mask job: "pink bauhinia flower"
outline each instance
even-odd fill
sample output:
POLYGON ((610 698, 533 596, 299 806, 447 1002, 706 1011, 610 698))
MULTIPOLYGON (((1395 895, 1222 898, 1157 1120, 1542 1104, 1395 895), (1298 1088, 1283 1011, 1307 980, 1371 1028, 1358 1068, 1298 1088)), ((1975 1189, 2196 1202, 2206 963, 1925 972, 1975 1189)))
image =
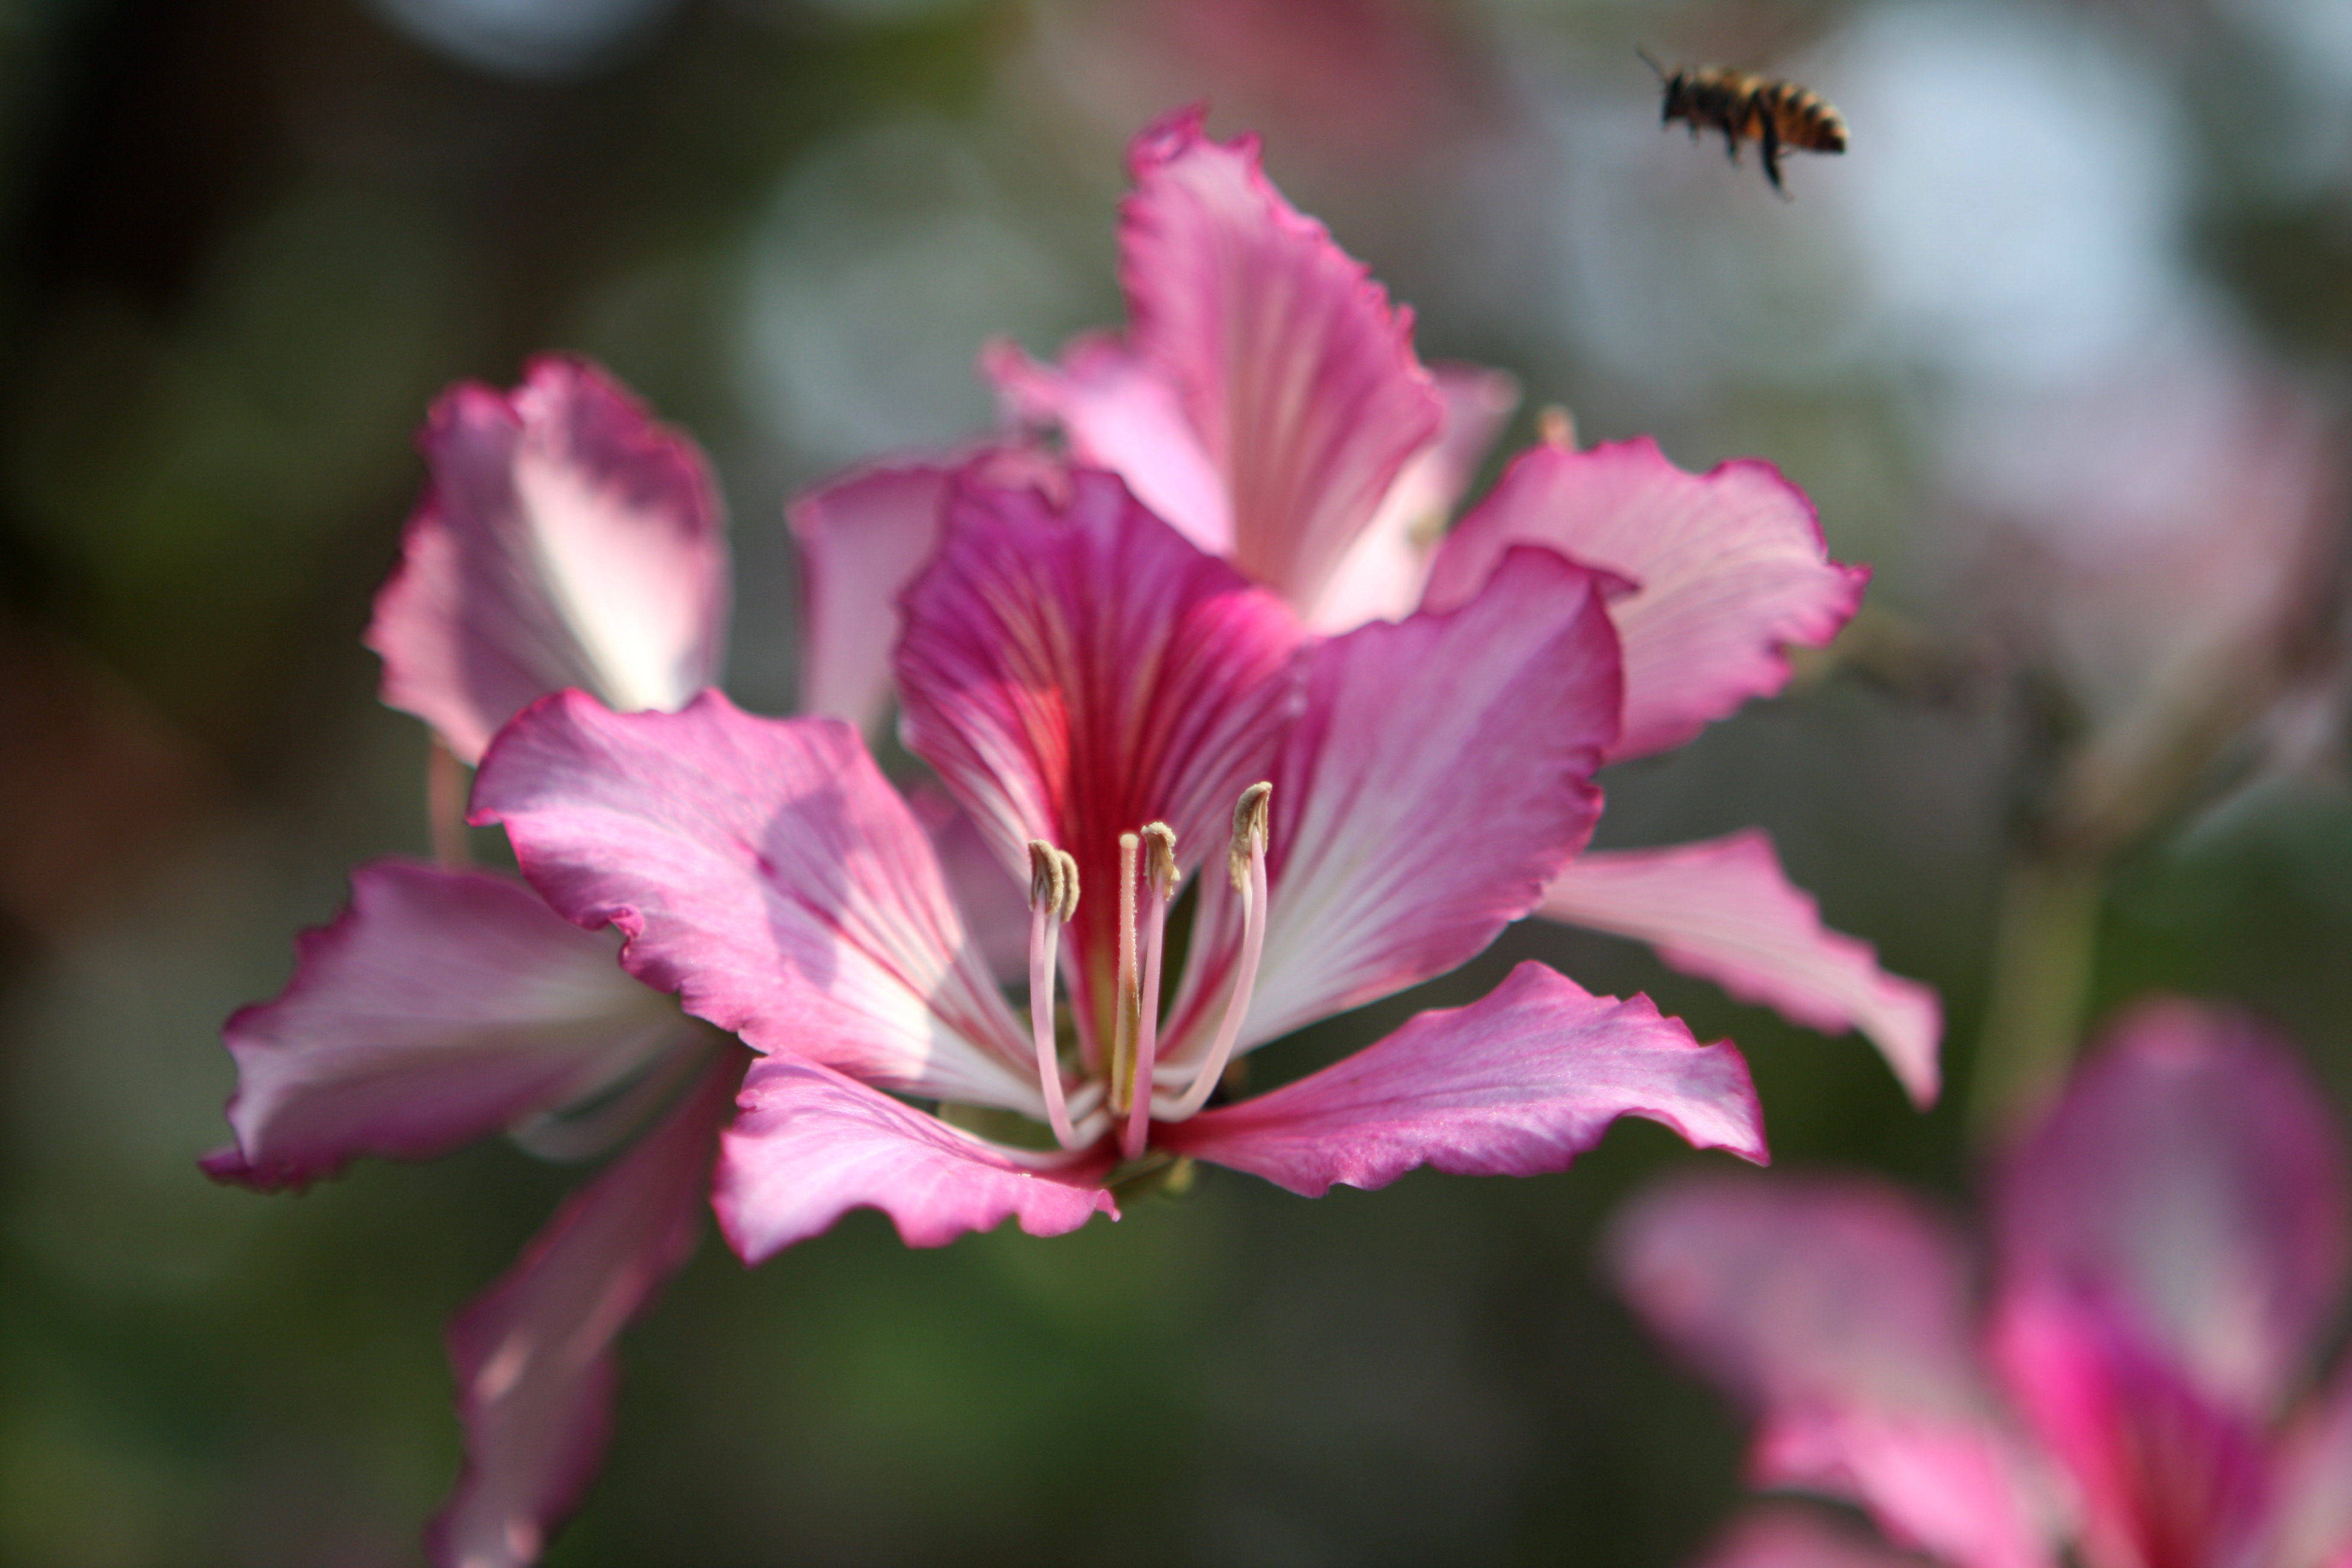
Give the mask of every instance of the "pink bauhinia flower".
MULTIPOLYGON (((1617 1278, 1653 1326, 1759 1413, 1751 1466, 1758 1483, 1822 1492, 1861 1504, 1895 1544, 1964 1568, 2341 1568, 2352 1559, 2352 1361, 2325 1377, 2316 1363, 2342 1301, 2352 1253, 2352 1194, 2341 1130, 2288 1047, 2239 1014, 2162 1000, 2126 1015, 2040 1123, 2010 1150, 1992 1184, 1990 1300, 1979 1309, 1965 1250, 1947 1227, 1902 1192, 1856 1181, 1677 1181, 1640 1202, 1619 1225, 1613 1249, 1617 1278)), ((1725 1566, 1895 1562, 1894 1551, 1827 1536, 1789 1516, 1736 1533, 1715 1558, 1725 1566)))
POLYGON ((1466 1173, 1557 1171, 1625 1113, 1657 1119, 1696 1143, 1763 1158, 1753 1090, 1732 1047, 1704 1047, 1643 1000, 1597 999, 1539 964, 1524 964, 1482 1002, 1423 1016, 1345 1061, 1252 1100, 1212 1104, 1236 1054, 1454 968, 1530 908, 1589 831, 1600 800, 1588 780, 1617 731, 1618 647, 1593 574, 1539 549, 1513 551, 1461 605, 1320 637, 1281 601, 1150 514, 1114 475, 1076 468, 1043 485, 1001 483, 982 468, 951 481, 936 551, 907 591, 895 669, 908 746, 933 766, 998 864, 1030 889, 1028 1019, 1019 1016, 990 973, 922 824, 840 720, 754 718, 709 692, 677 713, 617 714, 579 691, 542 700, 508 726, 483 758, 474 818, 505 826, 525 875, 552 907, 584 926, 617 926, 628 970, 760 1052, 723 1146, 715 1196, 723 1231, 751 1262, 824 1229, 853 1205, 882 1209, 910 1245, 932 1246, 1011 1217, 1034 1235, 1063 1233, 1117 1208, 1108 1183, 1142 1161, 1197 1155, 1315 1195, 1337 1183, 1375 1187, 1420 1164, 1466 1173), (1166 972, 1171 902, 1198 880, 1181 974, 1166 972), (983 1138, 959 1106, 1025 1118, 1034 1138, 983 1138))
MULTIPOLYGON (((295 974, 281 995, 233 1016, 225 1033, 240 1077, 228 1113, 236 1142, 205 1163, 215 1177, 263 1190, 304 1186, 362 1155, 424 1160, 500 1130, 552 1157, 581 1158, 635 1140, 571 1197, 509 1272, 452 1321, 447 1340, 466 1430, 466 1469, 429 1538, 443 1568, 505 1568, 535 1561, 548 1528, 574 1507, 600 1462, 611 1423, 614 1339, 692 1249, 723 1122, 747 1059, 740 1046, 620 970, 611 933, 581 931, 510 877, 393 859, 355 869, 351 904, 332 924, 301 938, 295 974)), ((688 439, 659 427, 604 374, 576 360, 546 358, 511 395, 464 384, 437 403, 422 437, 432 481, 404 535, 401 568, 379 595, 367 641, 384 659, 383 699, 430 723, 446 757, 470 763, 514 710, 553 690, 583 686, 620 707, 677 707, 716 678, 730 588, 723 523, 706 463, 688 439)))
MULTIPOLYGON (((1604 574, 1623 657, 1622 724, 1604 753, 1612 761, 1667 750, 1790 679, 1784 647, 1824 645, 1854 612, 1868 573, 1830 562, 1811 503, 1768 463, 1745 458, 1696 476, 1675 468, 1646 437, 1579 452, 1560 417, 1448 534, 1445 524, 1518 396, 1508 376, 1466 366, 1423 367, 1412 349, 1412 320, 1317 223, 1295 211, 1264 176, 1255 139, 1213 142, 1194 109, 1146 130, 1129 151, 1135 188, 1120 209, 1120 270, 1131 320, 1126 333, 1084 336, 1049 366, 1001 343, 982 364, 1023 427, 1057 434, 1073 460, 1117 470, 1150 509, 1328 633, 1465 603, 1513 545, 1537 544, 1604 574)), ((1916 1100, 1935 1098, 1941 1011, 1931 990, 1882 972, 1869 946, 1822 928, 1813 901, 1789 883, 1766 837, 1752 832, 1694 846, 1583 855, 1569 861, 1531 912, 1649 942, 1664 961, 1812 1027, 1868 1033, 1916 1100)), ((851 474, 802 500, 793 519, 809 562, 809 613, 819 639, 803 689, 810 708, 871 723, 887 689, 874 658, 893 596, 929 556, 952 462, 905 458, 851 474)))

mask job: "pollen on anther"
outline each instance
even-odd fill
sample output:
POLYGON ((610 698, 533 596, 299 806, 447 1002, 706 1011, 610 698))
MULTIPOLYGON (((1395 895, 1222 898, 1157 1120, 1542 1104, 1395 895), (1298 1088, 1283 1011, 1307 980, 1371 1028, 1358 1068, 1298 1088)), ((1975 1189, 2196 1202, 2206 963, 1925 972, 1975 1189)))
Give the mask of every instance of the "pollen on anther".
POLYGON ((1076 864, 1073 857, 1041 839, 1029 840, 1031 869, 1030 904, 1066 922, 1074 915, 1078 895, 1076 864))
POLYGON ((1175 835, 1167 823, 1155 821, 1140 829, 1147 881, 1162 899, 1171 898, 1181 877, 1174 858, 1175 835))
POLYGON ((1233 838, 1229 858, 1229 873, 1236 892, 1246 889, 1249 864, 1254 853, 1263 853, 1267 844, 1269 805, 1272 784, 1262 781, 1244 789, 1234 808, 1233 838))

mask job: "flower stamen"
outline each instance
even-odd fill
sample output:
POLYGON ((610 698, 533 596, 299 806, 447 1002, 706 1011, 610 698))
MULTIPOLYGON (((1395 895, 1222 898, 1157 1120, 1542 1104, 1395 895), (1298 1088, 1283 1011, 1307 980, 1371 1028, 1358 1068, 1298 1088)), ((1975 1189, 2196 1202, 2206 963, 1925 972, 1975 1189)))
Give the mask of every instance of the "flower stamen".
POLYGON ((1143 875, 1149 893, 1141 917, 1141 971, 1134 1063, 1127 1084, 1128 1117, 1121 1139, 1123 1158, 1133 1160, 1140 1156, 1148 1137, 1157 1050, 1157 1031, 1167 910, 1174 895, 1179 877, 1174 857, 1175 835, 1164 822, 1148 824, 1140 832, 1144 856, 1143 875))
POLYGON ((1135 1047, 1141 1010, 1138 936, 1136 926, 1138 868, 1140 842, 1139 834, 1129 832, 1118 836, 1118 906, 1112 1038, 1109 1063, 1109 1103, 1115 1115, 1127 1112, 1134 1081, 1135 1047))
POLYGON ((1040 839, 1029 842, 1031 867, 1030 901, 1032 910, 1029 959, 1029 1003, 1039 1079, 1050 1124, 1057 1142, 1066 1149, 1078 1146, 1066 1100, 1055 1029, 1055 989, 1056 963, 1062 927, 1076 910, 1079 874, 1074 857, 1040 839))
POLYGON ((1244 791, 1235 807, 1228 871, 1241 901, 1244 926, 1234 979, 1218 1030, 1196 1076, 1182 1096, 1164 1108, 1155 1103, 1154 1112, 1167 1120, 1181 1120, 1198 1112, 1223 1074, 1249 1006, 1265 945, 1267 900, 1266 857, 1271 783, 1260 782, 1244 791))

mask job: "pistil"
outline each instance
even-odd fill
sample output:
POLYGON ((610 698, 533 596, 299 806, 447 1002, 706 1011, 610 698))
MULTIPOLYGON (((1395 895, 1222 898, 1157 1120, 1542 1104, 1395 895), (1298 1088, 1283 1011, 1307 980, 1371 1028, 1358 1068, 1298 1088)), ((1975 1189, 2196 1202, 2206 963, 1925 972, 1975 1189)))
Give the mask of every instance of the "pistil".
POLYGON ((1172 828, 1157 821, 1142 828, 1143 874, 1147 892, 1141 915, 1141 969, 1134 1063, 1128 1083, 1128 1118, 1121 1138, 1122 1156, 1129 1161, 1140 1156, 1148 1138, 1157 1051, 1157 1040, 1166 916, 1178 880, 1172 828))
POLYGON ((1241 900, 1244 928, 1233 986, 1216 1034, 1197 1074, 1181 1097, 1171 1102, 1154 1101, 1153 1113, 1164 1120, 1181 1120, 1198 1112, 1214 1089, 1230 1058, 1249 1006, 1265 945, 1267 894, 1265 861, 1271 784, 1262 782, 1246 788, 1236 804, 1227 871, 1241 900))
POLYGON ((1055 989, 1056 963, 1062 927, 1075 912, 1078 897, 1078 872, 1074 858, 1040 839, 1029 841, 1032 875, 1030 891, 1032 913, 1029 960, 1029 1003, 1040 1083, 1051 1127, 1057 1142, 1066 1149, 1078 1146, 1065 1095, 1055 1030, 1055 989))

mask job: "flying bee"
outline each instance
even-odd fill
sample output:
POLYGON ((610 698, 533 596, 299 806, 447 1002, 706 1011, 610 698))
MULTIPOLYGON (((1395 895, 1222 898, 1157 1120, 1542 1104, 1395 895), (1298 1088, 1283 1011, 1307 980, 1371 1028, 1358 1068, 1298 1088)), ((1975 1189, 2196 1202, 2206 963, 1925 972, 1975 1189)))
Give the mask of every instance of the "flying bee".
POLYGON ((1799 85, 1718 67, 1684 68, 1669 73, 1644 51, 1637 51, 1664 84, 1662 123, 1686 121, 1695 141, 1705 128, 1718 131, 1725 136, 1727 154, 1736 164, 1743 138, 1759 142, 1763 170, 1771 187, 1784 195, 1778 159, 1784 147, 1842 154, 1847 144, 1847 127, 1840 112, 1818 93, 1799 85))

